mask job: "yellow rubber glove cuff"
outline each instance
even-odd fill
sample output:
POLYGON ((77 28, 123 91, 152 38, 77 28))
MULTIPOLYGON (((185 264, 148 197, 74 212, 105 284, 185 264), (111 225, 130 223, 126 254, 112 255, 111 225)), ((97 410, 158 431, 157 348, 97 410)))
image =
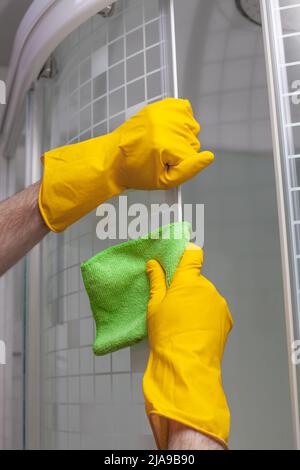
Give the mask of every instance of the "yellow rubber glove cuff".
POLYGON ((233 325, 233 321, 226 302, 214 287, 200 272, 203 262, 203 251, 193 245, 189 245, 176 272, 169 289, 166 288, 165 274, 160 264, 156 261, 150 261, 147 266, 151 289, 148 311, 148 327, 150 350, 150 357, 143 381, 143 387, 147 412, 159 449, 168 449, 168 419, 172 419, 213 438, 227 448, 230 425, 230 414, 222 385, 221 370, 221 362, 227 337, 233 325))
POLYGON ((39 197, 39 205, 42 216, 50 229, 55 232, 60 232, 94 209, 103 202, 121 193, 126 189, 154 190, 158 189, 165 190, 179 185, 191 178, 210 164, 215 159, 211 152, 200 152, 200 143, 197 137, 200 130, 199 124, 195 121, 190 103, 186 100, 166 99, 146 107, 115 131, 105 136, 81 143, 52 150, 44 155, 44 174, 39 197))

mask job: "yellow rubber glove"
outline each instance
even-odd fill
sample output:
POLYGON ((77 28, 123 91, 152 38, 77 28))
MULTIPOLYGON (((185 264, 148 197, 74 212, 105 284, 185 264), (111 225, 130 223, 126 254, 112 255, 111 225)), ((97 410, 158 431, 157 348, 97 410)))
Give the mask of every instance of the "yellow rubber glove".
POLYGON ((105 201, 127 189, 140 189, 144 190, 169 189, 179 185, 193 177, 212 162, 214 157, 211 152, 199 153, 200 145, 197 135, 200 130, 199 124, 195 121, 190 103, 185 100, 167 99, 146 107, 115 131, 107 135, 81 143, 52 150, 44 155, 44 176, 40 190, 39 205, 42 216, 50 229, 55 232, 62 231, 105 201))
POLYGON ((168 419, 172 419, 215 439, 227 449, 230 424, 230 415, 222 385, 221 374, 221 361, 227 337, 233 325, 233 321, 226 302, 211 283, 200 272, 203 262, 203 251, 191 243, 184 255, 168 290, 167 290, 164 270, 157 261, 148 261, 147 270, 150 281, 151 291, 148 309, 148 329, 150 349, 150 357, 143 381, 143 387, 147 412, 155 437, 159 449, 167 449, 168 441, 168 419))

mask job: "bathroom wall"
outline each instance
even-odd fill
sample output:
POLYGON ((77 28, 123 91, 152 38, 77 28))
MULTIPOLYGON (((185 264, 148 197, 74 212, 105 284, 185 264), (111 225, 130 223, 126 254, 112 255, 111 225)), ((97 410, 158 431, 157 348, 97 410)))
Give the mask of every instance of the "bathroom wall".
POLYGON ((235 327, 230 337, 224 360, 224 382, 232 413, 231 448, 236 449, 290 449, 293 445, 289 391, 288 362, 286 343, 275 184, 262 33, 261 28, 250 23, 237 11, 233 0, 189 0, 188 4, 175 0, 180 91, 180 95, 191 100, 196 115, 202 126, 201 140, 203 147, 215 151, 216 159, 212 167, 183 188, 183 202, 205 203, 205 273, 228 299, 235 322, 235 327))

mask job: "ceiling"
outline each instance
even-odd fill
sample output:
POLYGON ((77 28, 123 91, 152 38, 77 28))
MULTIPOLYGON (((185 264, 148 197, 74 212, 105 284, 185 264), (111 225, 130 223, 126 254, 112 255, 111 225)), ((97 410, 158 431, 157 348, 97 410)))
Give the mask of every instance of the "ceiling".
POLYGON ((10 56, 12 48, 15 35, 19 25, 25 13, 33 0, 0 0, 0 67, 4 67, 9 65, 10 56))

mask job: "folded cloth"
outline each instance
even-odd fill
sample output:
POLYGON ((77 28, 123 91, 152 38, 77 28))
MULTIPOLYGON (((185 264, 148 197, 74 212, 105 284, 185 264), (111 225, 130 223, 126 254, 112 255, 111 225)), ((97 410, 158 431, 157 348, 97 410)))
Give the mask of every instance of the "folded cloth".
POLYGON ((150 290, 149 282, 146 271, 146 265, 149 260, 154 259, 160 263, 166 272, 166 281, 169 286, 185 250, 190 240, 191 228, 189 223, 184 222, 166 226, 142 238, 111 247, 85 262, 81 266, 82 276, 96 324, 96 337, 93 347, 95 355, 104 355, 132 345, 147 337, 147 323, 146 319, 150 290))

